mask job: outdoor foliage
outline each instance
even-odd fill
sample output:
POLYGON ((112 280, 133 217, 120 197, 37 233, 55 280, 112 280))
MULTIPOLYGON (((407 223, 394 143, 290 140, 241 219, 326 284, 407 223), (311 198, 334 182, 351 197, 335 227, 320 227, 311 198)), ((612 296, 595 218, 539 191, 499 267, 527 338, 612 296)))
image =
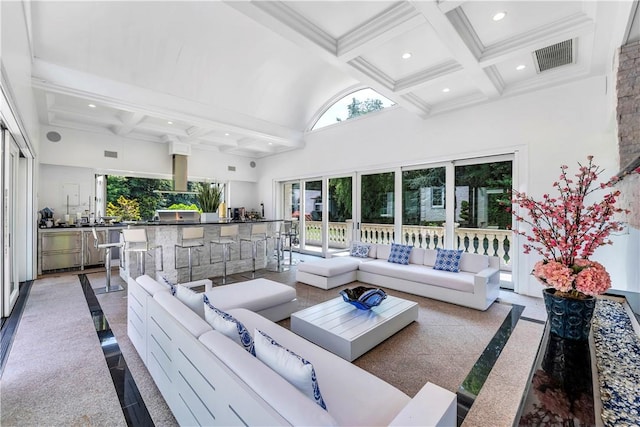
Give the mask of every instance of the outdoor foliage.
POLYGON ((352 218, 352 177, 344 177, 342 178, 333 178, 329 180, 329 191, 330 205, 329 213, 330 217, 329 220, 335 222, 343 222, 348 219, 352 218))
POLYGON ((192 204, 188 205, 183 203, 176 203, 178 204, 173 204, 165 209, 172 210, 190 210, 199 211, 199 209, 197 205, 196 204, 192 204))
POLYGON ((106 208, 106 215, 109 216, 120 218, 121 221, 135 221, 141 219, 140 214, 140 209, 139 204, 137 200, 131 200, 121 195, 118 198, 115 204, 109 201, 106 208))
MULTIPOLYGON (((379 99, 374 99, 368 98, 363 101, 359 100, 354 97, 351 103, 347 107, 348 111, 348 115, 347 120, 360 116, 364 115, 370 112, 384 109, 383 102, 379 99)), ((335 120, 339 122, 342 121, 338 116, 335 120)))
POLYGON ((369 223, 392 224, 394 221, 393 198, 394 192, 394 172, 389 172, 379 174, 363 175, 361 183, 362 191, 361 199, 362 201, 362 222, 369 223))
MULTIPOLYGON (((128 199, 135 200, 138 202, 140 209, 140 219, 150 220, 154 217, 156 209, 165 209, 173 204, 178 204, 183 203, 189 205, 195 202, 195 196, 191 194, 167 193, 159 193, 155 190, 165 191, 169 191, 173 189, 173 184, 171 180, 116 176, 107 176, 107 203, 116 204, 119 197, 123 196, 128 199)), ((188 182, 188 190, 193 191, 196 183, 188 182)))

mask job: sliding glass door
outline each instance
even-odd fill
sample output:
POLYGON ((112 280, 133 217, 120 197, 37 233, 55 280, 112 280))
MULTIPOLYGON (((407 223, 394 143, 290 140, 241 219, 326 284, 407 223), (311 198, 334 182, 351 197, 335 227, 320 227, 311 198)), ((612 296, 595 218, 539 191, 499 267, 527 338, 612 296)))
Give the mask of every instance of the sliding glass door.
POLYGON ((360 220, 358 223, 358 236, 360 241, 371 243, 383 243, 388 244, 396 240, 394 227, 395 219, 395 172, 391 171, 371 174, 363 174, 359 175, 359 200, 360 220))

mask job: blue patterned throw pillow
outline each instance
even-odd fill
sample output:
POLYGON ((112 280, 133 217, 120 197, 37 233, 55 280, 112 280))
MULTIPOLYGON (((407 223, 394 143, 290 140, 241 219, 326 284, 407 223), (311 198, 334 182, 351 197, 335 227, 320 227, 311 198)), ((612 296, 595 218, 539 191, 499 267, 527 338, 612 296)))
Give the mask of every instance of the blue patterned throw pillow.
POLYGON ((313 365, 308 361, 295 353, 279 344, 263 331, 256 329, 254 333, 255 337, 256 357, 285 379, 304 394, 315 401, 319 406, 326 410, 326 405, 321 394, 313 365))
POLYGON ((214 329, 228 337, 245 348, 248 352, 254 356, 256 355, 254 345, 254 341, 250 334, 242 323, 229 314, 213 306, 206 295, 204 295, 204 303, 205 311, 204 315, 205 319, 214 329))
POLYGON ((370 245, 366 244, 358 243, 353 243, 352 246, 350 253, 351 256, 362 258, 367 258, 369 253, 370 245))
POLYGON ((162 278, 165 284, 170 287, 171 294, 174 296, 176 295, 176 284, 175 284, 171 282, 164 276, 162 276, 162 278))
POLYGON ((404 245, 392 243, 389 257, 388 262, 406 265, 410 264, 409 263, 409 259, 411 251, 413 247, 408 245, 404 245))
POLYGON ((449 250, 437 248, 436 260, 433 269, 437 270, 453 272, 459 272, 459 267, 460 261, 463 251, 461 250, 449 250))

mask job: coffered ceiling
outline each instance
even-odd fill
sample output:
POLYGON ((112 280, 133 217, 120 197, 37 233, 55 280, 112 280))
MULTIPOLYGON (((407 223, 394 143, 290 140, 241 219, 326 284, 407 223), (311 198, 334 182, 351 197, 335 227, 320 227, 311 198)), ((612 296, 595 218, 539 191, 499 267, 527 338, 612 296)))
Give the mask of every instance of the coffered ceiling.
POLYGON ((424 120, 437 114, 602 74, 611 69, 615 48, 624 43, 637 1, 447 1, 185 1, 75 2, 39 1, 31 2, 33 81, 41 123, 161 143, 177 142, 205 149, 256 158, 303 147, 305 134, 329 100, 360 87, 371 87, 424 120), (493 20, 498 11, 506 14, 502 20, 493 20))

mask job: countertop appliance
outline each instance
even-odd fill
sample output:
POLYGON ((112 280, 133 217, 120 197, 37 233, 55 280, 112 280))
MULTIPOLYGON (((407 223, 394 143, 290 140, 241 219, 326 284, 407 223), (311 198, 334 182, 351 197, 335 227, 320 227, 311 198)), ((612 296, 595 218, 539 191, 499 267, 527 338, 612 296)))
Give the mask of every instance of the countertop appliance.
POLYGON ((200 222, 200 212, 193 210, 157 210, 155 215, 160 223, 164 223, 187 222, 200 222))

